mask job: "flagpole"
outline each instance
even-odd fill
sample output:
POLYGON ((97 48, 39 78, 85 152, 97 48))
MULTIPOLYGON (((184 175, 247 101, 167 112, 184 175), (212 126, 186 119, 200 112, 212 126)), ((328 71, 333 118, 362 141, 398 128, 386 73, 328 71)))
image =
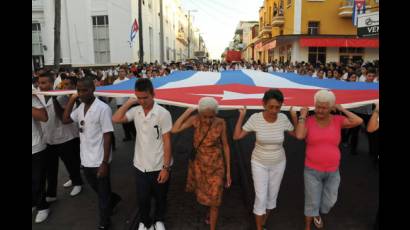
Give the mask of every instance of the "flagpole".
POLYGON ((143 43, 143 32, 142 15, 142 0, 138 0, 138 12, 139 30, 139 63, 142 64, 144 63, 143 56, 144 58, 143 43))

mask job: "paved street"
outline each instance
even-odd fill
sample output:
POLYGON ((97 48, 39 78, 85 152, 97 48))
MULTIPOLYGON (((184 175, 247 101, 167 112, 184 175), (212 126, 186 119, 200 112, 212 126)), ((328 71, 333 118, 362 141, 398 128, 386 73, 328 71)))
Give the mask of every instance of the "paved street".
MULTIPOLYGON (((341 175, 341 182, 338 201, 330 213, 324 217, 325 229, 334 230, 364 230, 371 229, 378 205, 379 175, 367 153, 366 138, 361 132, 359 146, 359 155, 355 156, 349 155, 347 149, 343 149, 340 171, 341 175)), ((168 200, 168 212, 166 218, 166 228, 172 230, 200 230, 209 228, 203 222, 206 209, 197 203, 193 194, 184 192, 187 168, 188 154, 191 148, 192 136, 192 130, 173 137, 172 142, 174 161, 168 200)), ((231 145, 233 186, 225 191, 218 222, 218 229, 254 229, 254 223, 251 206, 253 198, 250 192, 253 187, 249 182, 246 187, 242 184, 250 179, 250 156, 255 138, 251 136, 239 142, 231 145), (240 176, 241 167, 247 172, 244 176, 240 176), (234 150, 236 144, 240 151, 234 150)), ((285 144, 287 159, 287 164, 278 199, 278 207, 272 213, 267 222, 267 229, 289 230, 303 229, 303 213, 304 201, 303 176, 304 142, 287 137, 285 144)), ((82 193, 74 198, 69 196, 71 189, 66 189, 61 186, 68 178, 67 172, 64 166, 60 161, 57 201, 51 205, 51 215, 44 223, 34 224, 34 214, 32 218, 32 230, 85 230, 96 229, 97 221, 97 200, 96 195, 87 184, 83 188, 82 193)), ((136 208, 135 181, 132 162, 134 147, 134 142, 122 142, 123 132, 121 125, 115 125, 115 132, 117 147, 113 157, 111 178, 113 190, 122 196, 123 200, 119 203, 116 214, 112 217, 113 229, 118 230, 128 229, 127 221, 135 212, 136 208)), ((220 113, 227 119, 231 133, 237 118, 236 111, 220 113)), ((173 107, 172 112, 174 121, 183 110, 173 107)))

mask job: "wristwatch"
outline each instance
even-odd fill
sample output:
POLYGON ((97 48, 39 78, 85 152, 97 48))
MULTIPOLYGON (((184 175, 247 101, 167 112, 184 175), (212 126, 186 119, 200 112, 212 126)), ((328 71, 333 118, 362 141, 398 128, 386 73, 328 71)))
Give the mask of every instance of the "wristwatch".
POLYGON ((171 171, 171 166, 162 165, 164 166, 162 168, 168 171, 168 172, 171 171))

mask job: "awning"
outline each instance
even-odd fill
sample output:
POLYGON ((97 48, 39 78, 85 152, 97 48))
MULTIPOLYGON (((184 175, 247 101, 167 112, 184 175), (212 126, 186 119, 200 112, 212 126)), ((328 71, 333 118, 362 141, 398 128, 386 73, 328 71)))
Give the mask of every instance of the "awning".
POLYGON ((375 39, 355 38, 300 38, 300 46, 303 47, 356 47, 375 48, 379 48, 379 39, 375 39))
POLYGON ((272 49, 276 47, 276 40, 272 40, 274 41, 271 41, 263 45, 262 50, 268 50, 272 49))

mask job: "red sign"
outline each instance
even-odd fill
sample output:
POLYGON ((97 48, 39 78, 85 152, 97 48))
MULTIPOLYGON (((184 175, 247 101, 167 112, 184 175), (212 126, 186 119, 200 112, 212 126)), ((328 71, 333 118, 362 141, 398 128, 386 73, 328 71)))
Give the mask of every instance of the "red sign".
POLYGON ((379 39, 368 39, 358 38, 360 39, 352 38, 301 38, 300 41, 300 46, 303 47, 359 47, 374 48, 378 48, 379 46, 379 39))

